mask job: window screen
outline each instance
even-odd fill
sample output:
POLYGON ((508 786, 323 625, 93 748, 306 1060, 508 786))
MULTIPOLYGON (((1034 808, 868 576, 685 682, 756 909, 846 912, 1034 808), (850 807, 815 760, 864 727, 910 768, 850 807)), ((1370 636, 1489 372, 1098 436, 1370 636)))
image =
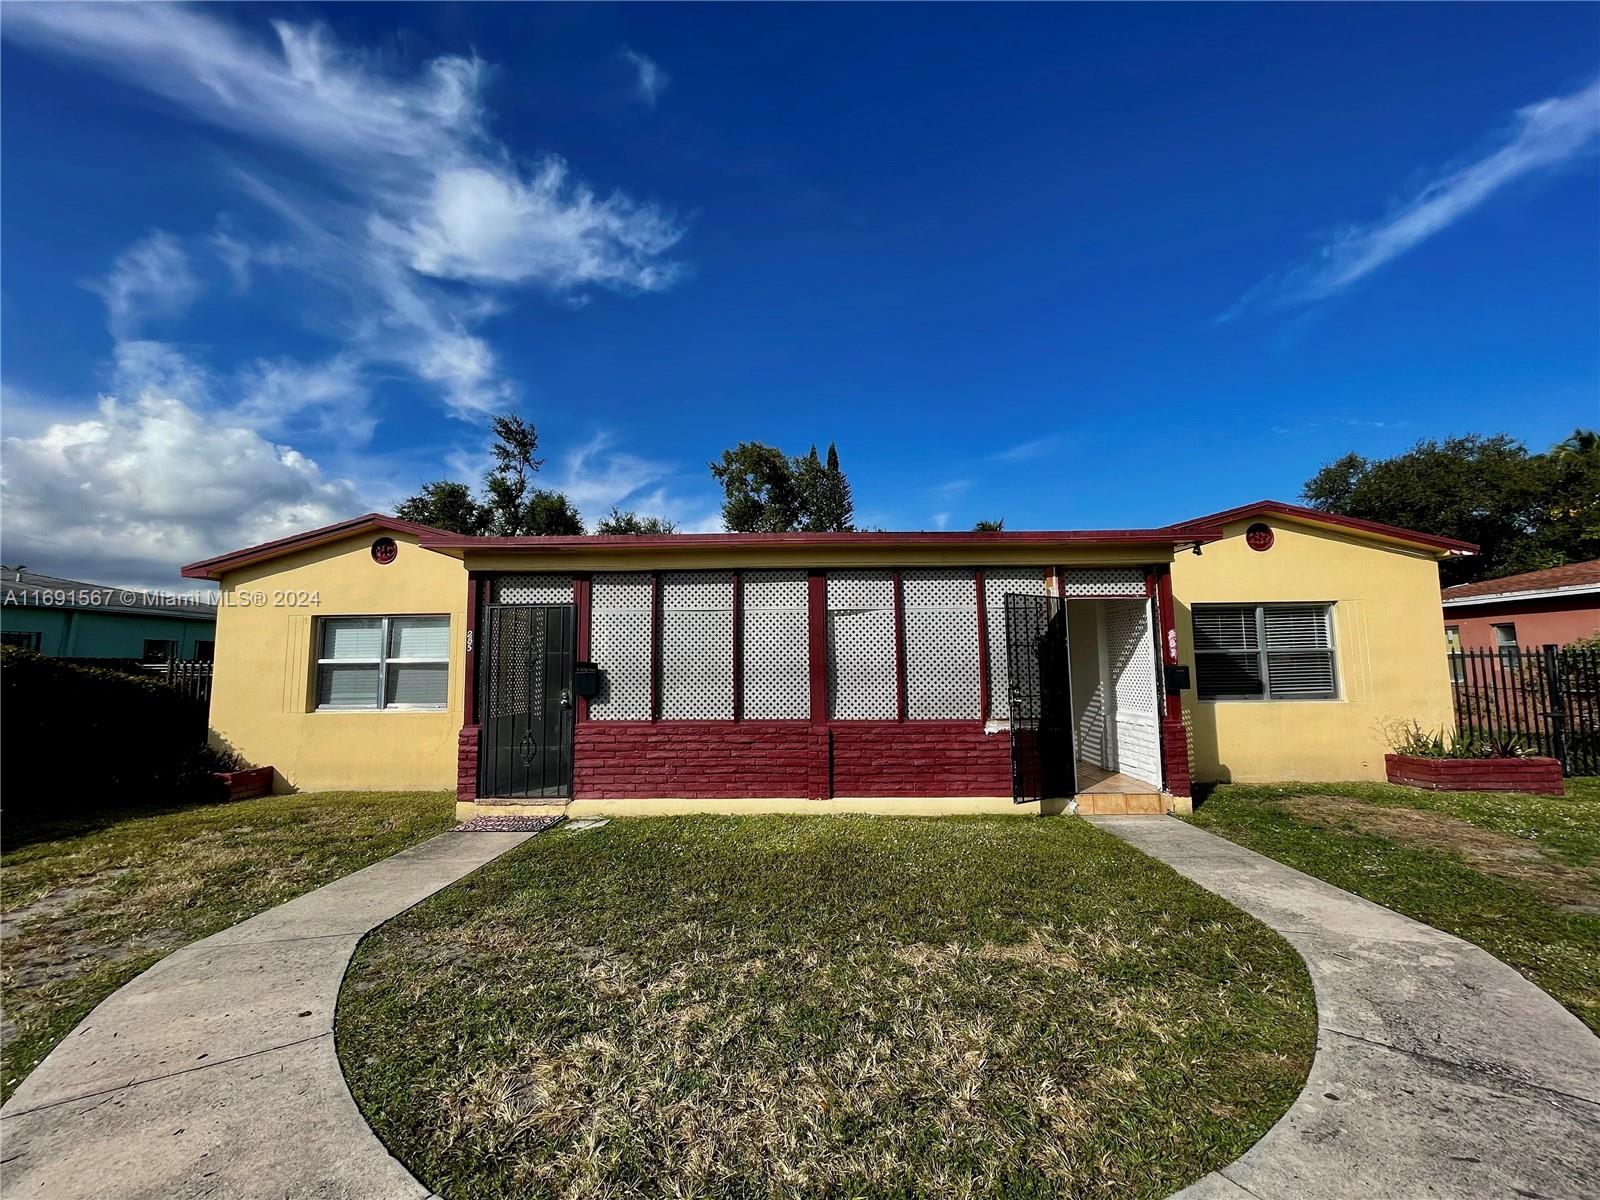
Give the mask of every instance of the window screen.
POLYGON ((972 570, 927 570, 905 572, 902 577, 905 631, 907 714, 910 719, 975 719, 980 717, 981 693, 977 594, 972 570))
POLYGON ((808 580, 804 571, 750 571, 743 575, 742 624, 742 646, 743 717, 754 720, 806 720, 810 715, 808 580))
POLYGON ((827 580, 827 619, 830 713, 834 719, 895 719, 898 714, 898 695, 893 576, 887 570, 831 573, 827 580))
POLYGON ((647 572, 597 574, 593 578, 591 628, 591 658, 602 668, 602 692, 590 702, 590 716, 602 720, 648 720, 651 716, 652 636, 652 578, 647 572))
POLYGON ((385 617, 327 618, 319 621, 316 690, 316 707, 327 709, 444 708, 448 693, 450 626, 448 615, 385 617))
POLYGON ((1203 700, 1230 699, 1267 699, 1282 700, 1331 699, 1337 695, 1330 605, 1198 605, 1192 610, 1198 697, 1203 700))
POLYGON ((733 716, 734 640, 734 579, 730 572, 676 572, 662 575, 661 685, 660 716, 667 720, 731 720, 733 716))

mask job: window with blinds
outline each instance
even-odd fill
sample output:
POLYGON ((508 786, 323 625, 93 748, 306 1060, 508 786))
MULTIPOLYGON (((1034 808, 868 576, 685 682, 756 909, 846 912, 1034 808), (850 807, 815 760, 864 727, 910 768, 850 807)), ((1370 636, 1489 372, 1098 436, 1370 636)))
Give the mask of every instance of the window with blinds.
POLYGON ((1197 693, 1200 700, 1264 699, 1279 700, 1312 700, 1337 698, 1337 688, 1330 604, 1276 605, 1197 605, 1192 609, 1197 693))
POLYGON ((317 709, 443 709, 447 703, 449 659, 449 616, 442 615, 384 617, 324 618, 318 624, 316 703, 317 709))

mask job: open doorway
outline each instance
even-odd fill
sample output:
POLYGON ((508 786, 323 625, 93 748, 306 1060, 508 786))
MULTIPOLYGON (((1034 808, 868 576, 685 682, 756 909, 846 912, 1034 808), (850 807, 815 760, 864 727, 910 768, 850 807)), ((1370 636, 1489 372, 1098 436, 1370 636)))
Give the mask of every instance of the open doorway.
POLYGON ((1155 793, 1161 791, 1160 720, 1157 656, 1152 632, 1151 605, 1147 599, 1073 599, 1066 602, 1074 737, 1078 763, 1078 792, 1155 793))

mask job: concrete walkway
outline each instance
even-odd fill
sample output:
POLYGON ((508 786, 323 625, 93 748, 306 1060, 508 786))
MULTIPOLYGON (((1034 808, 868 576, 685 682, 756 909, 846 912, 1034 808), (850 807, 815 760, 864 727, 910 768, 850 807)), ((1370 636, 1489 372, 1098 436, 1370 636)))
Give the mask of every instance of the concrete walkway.
POLYGON ((7 1200, 29 1197, 148 1200, 325 1198, 329 1200, 401 1200, 430 1194, 387 1151, 366 1124, 349 1093, 335 1053, 332 1034, 337 995, 350 957, 363 934, 527 839, 528 833, 445 833, 176 952, 107 998, 42 1062, 0 1111, 0 1179, 7 1200))
POLYGON ((1315 987, 1319 1026, 1317 1053, 1306 1087, 1286 1115, 1244 1156, 1178 1194, 1184 1200, 1315 1200, 1325 1197, 1441 1198, 1523 1197, 1547 1200, 1587 1200, 1600 1195, 1600 1040, 1548 995, 1483 950, 1175 819, 1091 817, 1096 824, 1250 913, 1284 936, 1304 956, 1315 987))

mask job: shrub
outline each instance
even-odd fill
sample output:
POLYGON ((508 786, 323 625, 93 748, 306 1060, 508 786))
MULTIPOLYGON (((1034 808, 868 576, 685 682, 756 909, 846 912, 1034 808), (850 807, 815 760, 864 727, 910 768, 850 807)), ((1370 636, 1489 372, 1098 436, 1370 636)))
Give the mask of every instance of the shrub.
POLYGON ((1538 751, 1523 736, 1513 731, 1497 729, 1487 730, 1469 727, 1452 732, 1425 730, 1414 720, 1409 722, 1396 722, 1387 727, 1386 734, 1391 749, 1394 753, 1415 757, 1440 759, 1449 758, 1523 758, 1534 756, 1538 751))
POLYGON ((155 678, 138 676, 119 670, 66 663, 12 646, 0 650, 0 757, 4 764, 5 805, 8 815, 56 816, 109 805, 182 803, 222 798, 224 792, 212 771, 238 768, 238 755, 208 748, 198 735, 205 725, 194 701, 155 678))

